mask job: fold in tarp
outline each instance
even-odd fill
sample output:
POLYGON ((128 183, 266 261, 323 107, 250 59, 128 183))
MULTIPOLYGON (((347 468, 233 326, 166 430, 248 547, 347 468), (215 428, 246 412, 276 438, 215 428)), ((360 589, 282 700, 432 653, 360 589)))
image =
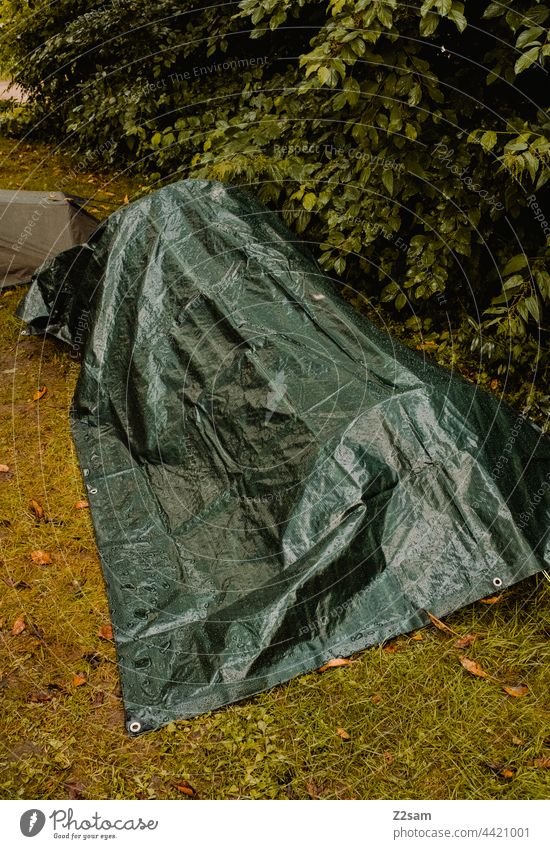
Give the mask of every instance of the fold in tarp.
POLYGON ((60 192, 20 191, 0 190, 0 289, 28 282, 39 266, 50 257, 74 245, 86 242, 98 223, 96 219, 81 208, 76 200, 60 192))
POLYGON ((321 665, 427 623, 426 610, 441 616, 543 569, 550 561, 550 442, 535 425, 490 395, 396 343, 346 304, 303 246, 296 242, 277 217, 241 190, 206 181, 182 181, 113 213, 86 247, 69 250, 40 270, 19 312, 23 319, 82 350, 82 365, 72 412, 73 433, 88 495, 110 603, 129 732, 138 733, 239 700, 321 665))

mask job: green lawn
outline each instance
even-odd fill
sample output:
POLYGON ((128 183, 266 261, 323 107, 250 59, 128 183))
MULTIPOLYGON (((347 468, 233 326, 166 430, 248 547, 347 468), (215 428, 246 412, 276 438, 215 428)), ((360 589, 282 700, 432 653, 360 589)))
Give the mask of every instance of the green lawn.
MULTIPOLYGON (((550 757, 548 729, 550 585, 542 576, 521 583, 492 604, 476 603, 445 620, 458 635, 478 634, 475 644, 462 651, 453 646, 457 637, 431 627, 361 653, 346 667, 306 675, 243 703, 130 740, 125 733, 114 646, 97 634, 109 621, 106 598, 88 511, 73 507, 85 494, 68 427, 68 410, 79 366, 51 342, 19 335, 20 323, 13 315, 22 291, 9 290, 0 296, 0 462, 9 466, 9 473, 0 473, 0 551, 2 559, 0 690, 2 697, 0 740, 1 795, 5 798, 189 798, 175 786, 187 780, 200 798, 355 799, 548 798, 550 779, 541 759, 550 757), (494 678, 482 679, 468 674, 459 663, 460 653, 476 660, 494 678), (528 692, 519 698, 505 694, 501 685, 527 684, 528 692), (52 564, 40 567, 29 556, 38 549, 50 553, 52 564), (29 506, 31 498, 44 508, 46 521, 38 521, 29 506), (32 400, 38 385, 48 389, 40 401, 32 400), (13 624, 22 618, 26 628, 14 636, 13 624), (344 740, 338 730, 344 729, 351 739, 344 740)), ((96 214, 104 215, 142 190, 142 178, 79 171, 70 176, 77 160, 44 144, 27 145, 0 139, 0 188, 62 189, 92 198, 96 214)))

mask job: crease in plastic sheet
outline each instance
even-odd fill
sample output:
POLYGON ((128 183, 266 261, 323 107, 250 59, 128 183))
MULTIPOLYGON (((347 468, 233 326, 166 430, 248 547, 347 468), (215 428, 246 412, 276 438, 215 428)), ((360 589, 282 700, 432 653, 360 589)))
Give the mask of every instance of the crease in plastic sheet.
POLYGON ((240 189, 204 181, 184 181, 160 190, 113 214, 85 245, 62 253, 39 270, 18 312, 33 330, 50 332, 82 354, 82 365, 71 413, 74 438, 85 481, 111 608, 128 729, 139 733, 231 703, 317 667, 333 656, 344 656, 427 623, 426 609, 440 617, 550 565, 550 443, 540 429, 494 398, 393 341, 345 303, 305 249, 271 213, 240 189))

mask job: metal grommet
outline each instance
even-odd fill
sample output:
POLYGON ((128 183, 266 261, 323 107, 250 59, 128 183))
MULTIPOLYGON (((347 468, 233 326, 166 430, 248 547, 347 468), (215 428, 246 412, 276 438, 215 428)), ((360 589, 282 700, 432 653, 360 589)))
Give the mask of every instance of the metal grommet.
POLYGON ((136 734, 141 730, 141 723, 138 721, 133 721, 128 724, 128 728, 131 733, 136 734))
POLYGON ((493 584, 496 588, 500 588, 502 585, 502 579, 499 577, 495 577, 493 580, 493 584))
POLYGON ((97 494, 98 491, 97 488, 93 487, 88 487, 88 492, 93 495, 97 494))
POLYGON ((88 468, 84 468, 83 471, 83 476, 86 477, 89 475, 90 470, 88 468))

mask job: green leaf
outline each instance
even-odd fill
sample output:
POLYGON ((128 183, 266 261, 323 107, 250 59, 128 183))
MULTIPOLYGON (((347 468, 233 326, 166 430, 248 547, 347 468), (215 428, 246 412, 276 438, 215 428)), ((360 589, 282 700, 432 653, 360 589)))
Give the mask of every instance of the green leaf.
POLYGON ((484 149, 488 151, 492 149, 495 145, 497 141, 497 134, 493 131, 487 131, 483 133, 480 139, 480 143, 484 149))
POLYGON ((507 276, 516 272, 527 266, 528 262, 527 257, 523 254, 519 254, 512 257, 508 262, 504 268, 502 272, 503 276, 507 276))
POLYGON ((540 322, 540 308, 537 296, 536 295, 532 295, 525 299, 525 304, 529 312, 535 320, 535 321, 540 322))
POLYGON ((502 16, 507 9, 506 5, 502 2, 491 2, 484 12, 482 17, 485 19, 489 19, 497 17, 502 16))
POLYGON ((528 68, 537 60, 540 50, 540 46, 535 46, 522 55, 516 62, 514 68, 515 73, 519 74, 523 71, 528 68))
POLYGON ((438 15, 432 12, 428 12, 421 20, 419 30, 421 36, 427 37, 433 34, 437 28, 439 23, 440 19, 438 15))
POLYGON ((402 293, 401 293, 396 297, 395 302, 395 306, 397 310, 402 310, 403 308, 407 303, 407 297, 402 293))
POLYGON ((460 12, 453 9, 448 16, 455 24, 459 32, 463 32, 467 26, 467 20, 464 15, 460 12))
POLYGON ((390 196, 393 195, 394 183, 392 170, 385 170, 382 175, 382 181, 390 196))
POLYGON ((391 282, 384 287, 381 293, 381 301, 386 302, 393 301, 399 292, 399 285, 395 282, 391 282))
POLYGON ((304 207, 308 212, 312 211, 315 206, 317 198, 315 194, 309 191, 303 198, 302 203, 304 207))
POLYGON ((526 46, 531 42, 534 42, 540 35, 544 33, 544 28, 536 26, 538 27, 531 27, 525 30, 519 35, 515 45, 519 50, 526 46))
POLYGON ((341 276, 346 268, 346 259, 341 256, 336 259, 334 265, 334 269, 337 275, 341 276))

